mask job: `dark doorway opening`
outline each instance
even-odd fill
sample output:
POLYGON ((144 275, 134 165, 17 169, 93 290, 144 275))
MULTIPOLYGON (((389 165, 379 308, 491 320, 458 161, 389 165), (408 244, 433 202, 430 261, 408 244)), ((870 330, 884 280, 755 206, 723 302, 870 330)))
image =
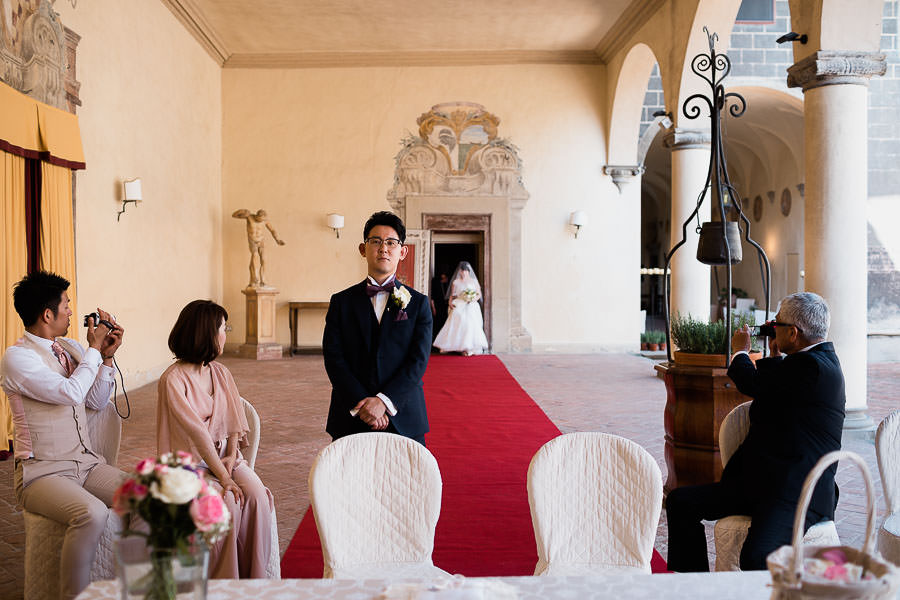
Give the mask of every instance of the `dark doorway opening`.
POLYGON ((446 322, 448 311, 447 301, 445 297, 449 288, 449 281, 459 263, 465 261, 470 263, 480 281, 483 281, 483 272, 477 243, 446 243, 434 242, 434 270, 431 285, 431 298, 434 304, 435 310, 433 328, 433 340, 446 322))

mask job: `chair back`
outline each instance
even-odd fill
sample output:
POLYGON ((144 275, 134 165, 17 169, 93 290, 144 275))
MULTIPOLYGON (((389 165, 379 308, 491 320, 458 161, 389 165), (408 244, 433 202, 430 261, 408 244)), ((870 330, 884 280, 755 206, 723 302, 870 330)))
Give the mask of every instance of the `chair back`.
POLYGON ((539 574, 556 564, 596 565, 598 570, 623 569, 639 569, 650 574, 650 562, 662 505, 662 476, 657 463, 649 453, 635 442, 615 435, 596 432, 581 432, 562 435, 546 443, 534 456, 528 469, 527 488, 539 559, 535 574, 539 574))
POLYGON ((247 437, 248 447, 243 450, 242 454, 251 469, 255 469, 255 463, 259 447, 261 423, 257 412, 253 406, 245 399, 241 396, 241 401, 244 409, 247 422, 249 427, 249 431, 247 437))
POLYGON ((719 437, 719 448, 720 456, 723 468, 731 457, 746 437, 750 426, 749 410, 751 402, 748 401, 737 406, 728 413, 720 426, 719 437))
POLYGON ((406 437, 384 432, 372 432, 352 435, 338 439, 321 451, 313 463, 309 476, 310 499, 322 545, 325 577, 331 577, 335 570, 350 571, 354 565, 431 562, 435 527, 440 513, 442 482, 436 459, 424 446, 406 437))
POLYGON ((103 408, 97 411, 86 407, 87 428, 88 434, 93 450, 103 456, 108 464, 112 466, 117 466, 117 462, 121 439, 121 419, 112 400, 103 408))
POLYGON ((883 419, 877 429, 875 440, 877 463, 883 487, 885 500, 889 513, 897 512, 900 508, 900 411, 895 411, 883 419))

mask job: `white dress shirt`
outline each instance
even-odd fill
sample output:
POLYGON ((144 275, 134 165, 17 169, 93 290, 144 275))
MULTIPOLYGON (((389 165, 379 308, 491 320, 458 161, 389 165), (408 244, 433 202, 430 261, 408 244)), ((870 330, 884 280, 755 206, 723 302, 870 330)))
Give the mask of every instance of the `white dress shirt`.
MULTIPOLYGON (((79 361, 71 376, 67 377, 49 368, 42 357, 30 348, 14 345, 7 349, 0 366, 0 384, 7 395, 18 394, 46 403, 74 406, 83 402, 92 409, 99 409, 107 404, 114 380, 114 369, 101 364, 102 358, 98 350, 88 347, 80 357, 73 357, 66 351, 73 363, 79 361)), ((52 355, 53 340, 39 337, 25 331, 24 336, 34 343, 44 348, 52 355)), ((78 345, 78 341, 60 337, 70 345, 78 345)))
MULTIPOLYGON (((389 297, 389 293, 385 291, 381 291, 370 298, 377 321, 380 325, 389 297)), ((380 392, 375 395, 380 398, 384 404, 389 415, 394 417, 397 413, 397 410, 390 399, 384 394, 380 392)), ((396 278, 394 274, 381 284, 376 281, 370 276, 366 279, 373 285, 384 285, 396 278)), ((355 417, 359 411, 351 409, 350 414, 355 417)))

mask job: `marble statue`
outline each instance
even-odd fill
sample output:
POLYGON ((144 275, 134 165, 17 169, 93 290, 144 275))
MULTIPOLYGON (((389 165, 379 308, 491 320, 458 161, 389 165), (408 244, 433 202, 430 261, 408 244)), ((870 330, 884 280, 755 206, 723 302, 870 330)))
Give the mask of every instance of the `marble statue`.
POLYGON ((265 247, 264 243, 265 235, 265 228, 269 231, 278 245, 285 245, 284 241, 279 238, 274 228, 268 220, 266 211, 260 208, 255 214, 246 209, 239 209, 232 214, 233 218, 245 219, 247 224, 247 231, 248 243, 251 256, 249 265, 250 279, 248 287, 255 288, 267 287, 265 280, 265 247))

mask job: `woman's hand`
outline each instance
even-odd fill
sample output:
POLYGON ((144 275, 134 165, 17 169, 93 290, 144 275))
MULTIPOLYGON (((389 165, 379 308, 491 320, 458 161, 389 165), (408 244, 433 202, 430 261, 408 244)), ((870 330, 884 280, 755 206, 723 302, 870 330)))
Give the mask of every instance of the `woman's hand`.
POLYGON ((233 473, 234 467, 237 460, 236 454, 223 457, 222 462, 228 476, 230 477, 233 473))
POLYGON ((220 482, 223 488, 223 497, 230 492, 234 495, 235 501, 239 506, 243 508, 245 499, 243 492, 230 476, 220 482))

